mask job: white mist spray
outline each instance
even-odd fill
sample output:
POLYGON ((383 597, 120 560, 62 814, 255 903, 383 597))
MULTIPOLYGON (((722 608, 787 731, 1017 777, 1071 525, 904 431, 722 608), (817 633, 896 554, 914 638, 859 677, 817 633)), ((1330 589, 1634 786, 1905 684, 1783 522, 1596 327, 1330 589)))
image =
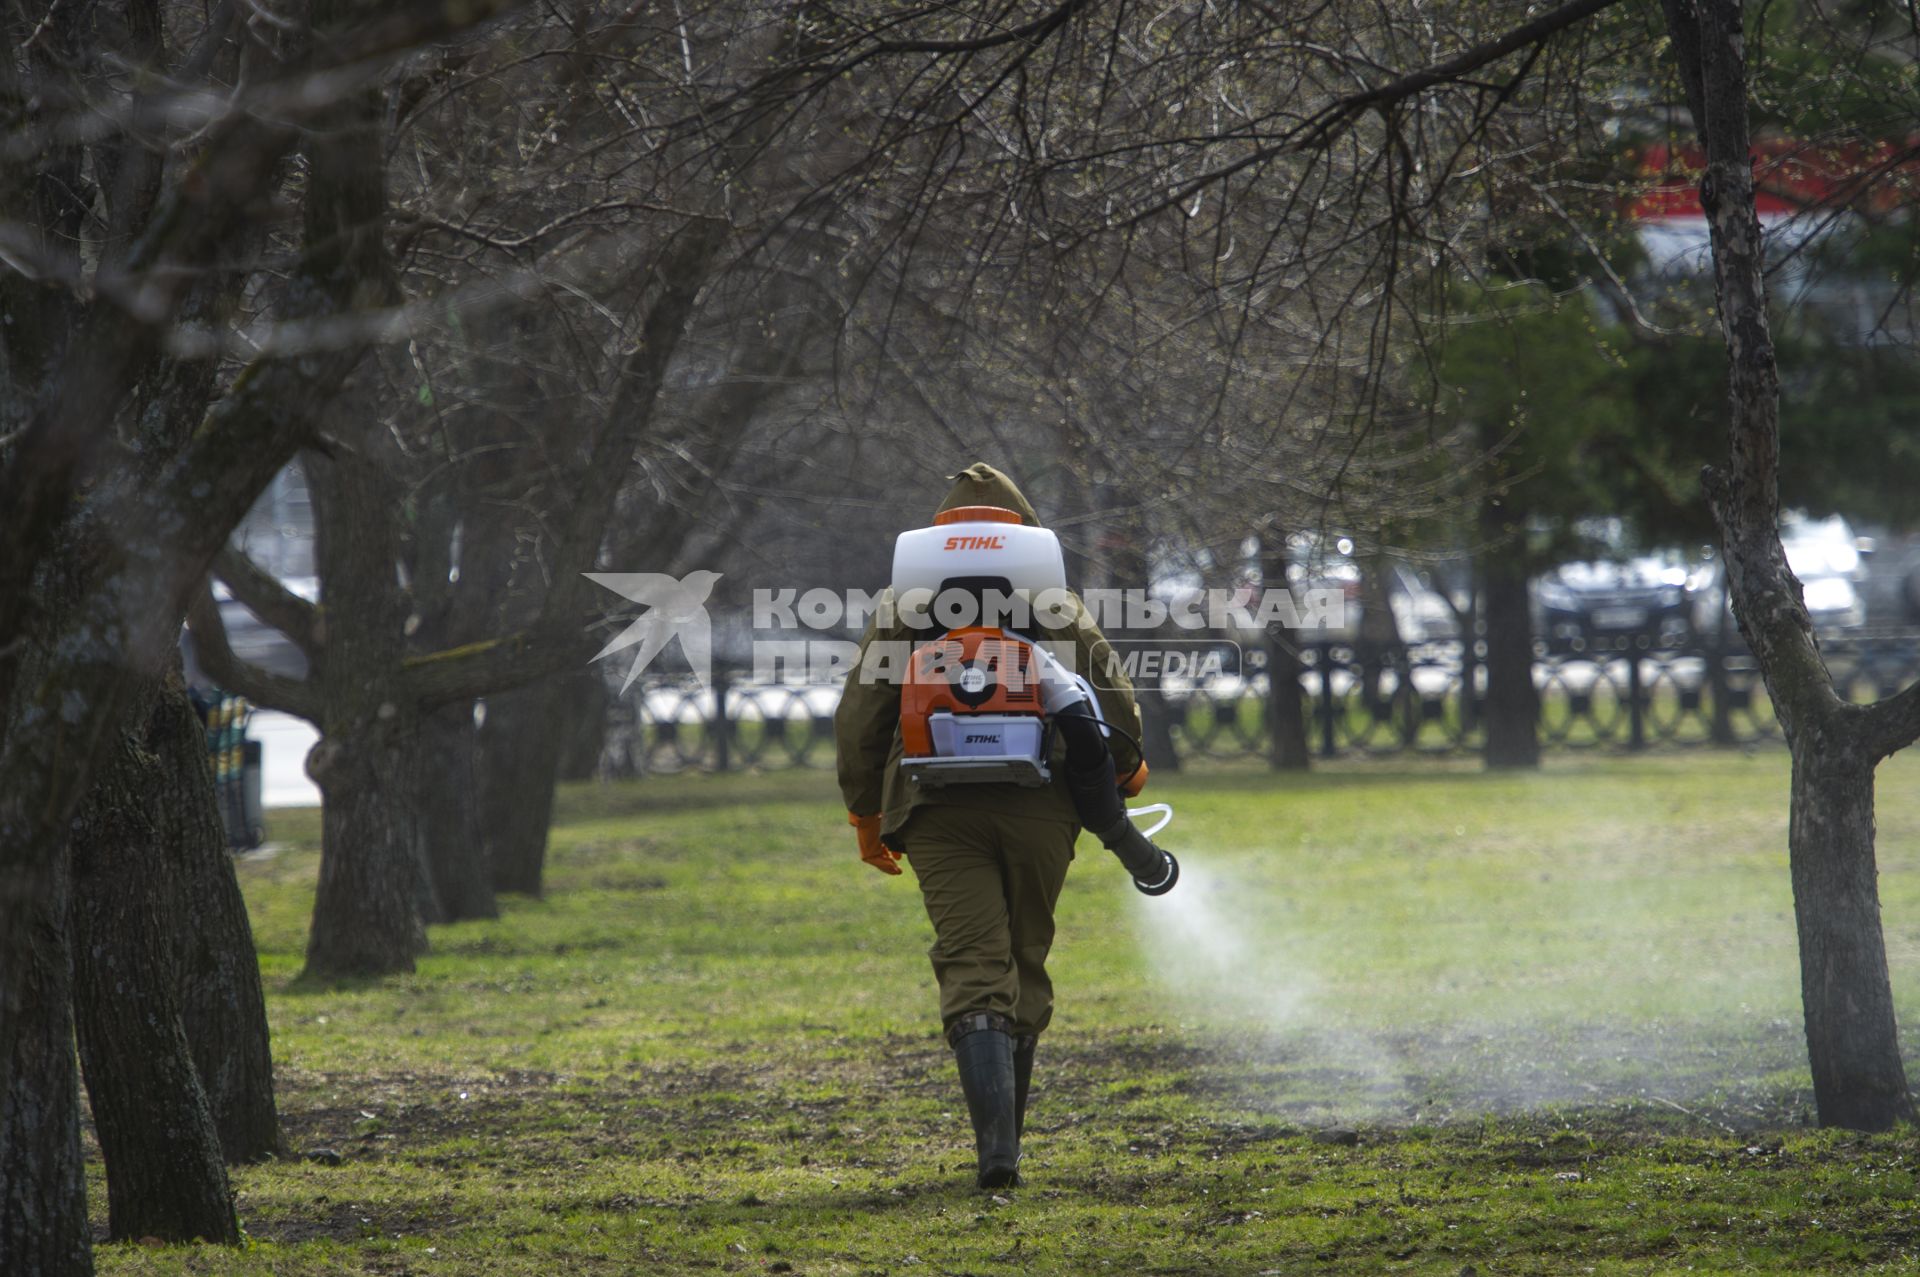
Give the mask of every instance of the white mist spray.
POLYGON ((1409 1102, 1398 1058, 1386 1044, 1348 1021, 1329 1001, 1312 957, 1284 926, 1255 912, 1265 894, 1196 858, 1183 860, 1180 884, 1165 897, 1135 899, 1135 928, 1174 1020, 1201 1020, 1245 1041, 1254 1058, 1243 1062, 1316 1077, 1316 1084, 1294 1095, 1246 1094, 1239 1098, 1250 1108, 1287 1110, 1307 1120, 1375 1118, 1405 1115, 1409 1102))

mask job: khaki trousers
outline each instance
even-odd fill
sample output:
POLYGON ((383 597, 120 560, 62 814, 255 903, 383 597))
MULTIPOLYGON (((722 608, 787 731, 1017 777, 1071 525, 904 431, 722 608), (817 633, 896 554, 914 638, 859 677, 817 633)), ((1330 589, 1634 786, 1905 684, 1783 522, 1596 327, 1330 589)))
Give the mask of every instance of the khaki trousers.
POLYGON ((990 806, 926 805, 918 806, 901 832, 908 862, 916 876, 936 939, 929 952, 939 989, 943 1028, 969 1013, 988 1012, 1009 1018, 1016 1034, 1036 1034, 1045 1029, 1052 1015, 1052 986, 1044 965, 1054 936, 1054 908, 1073 856, 1078 827, 1070 822, 994 811, 990 806))

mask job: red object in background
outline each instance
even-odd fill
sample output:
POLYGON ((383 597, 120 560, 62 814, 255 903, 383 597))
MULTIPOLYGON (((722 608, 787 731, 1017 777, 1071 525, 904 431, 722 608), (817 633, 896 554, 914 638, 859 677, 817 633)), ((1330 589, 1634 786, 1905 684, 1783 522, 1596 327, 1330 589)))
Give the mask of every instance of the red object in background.
MULTIPOLYGON (((1792 139, 1768 138, 1753 143, 1757 211, 1763 216, 1797 213, 1812 208, 1855 207, 1874 212, 1887 212, 1914 203, 1920 190, 1920 137, 1906 141, 1824 145, 1792 139)), ((1639 173, 1654 184, 1630 204, 1629 215, 1641 221, 1704 217, 1697 186, 1705 167, 1704 151, 1696 144, 1676 146, 1655 142, 1639 152, 1639 173)))

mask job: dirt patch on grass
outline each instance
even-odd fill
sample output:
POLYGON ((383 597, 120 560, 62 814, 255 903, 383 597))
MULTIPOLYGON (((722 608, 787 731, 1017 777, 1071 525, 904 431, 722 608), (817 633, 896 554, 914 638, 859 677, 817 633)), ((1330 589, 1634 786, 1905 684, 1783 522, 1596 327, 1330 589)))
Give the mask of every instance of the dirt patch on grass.
MULTIPOLYGON (((964 1116, 949 1054, 936 1039, 902 1035, 876 1040, 871 1052, 834 1058, 796 1057, 786 1071, 745 1066, 649 1067, 592 1077, 531 1071, 469 1076, 410 1073, 363 1075, 289 1073, 284 1080, 283 1122, 296 1157, 327 1148, 351 1160, 413 1160, 436 1169, 542 1167, 612 1158, 734 1162, 786 1159, 798 1145, 860 1146, 879 1158, 889 1142, 945 1138, 964 1116)), ((1312 1093, 1340 1079, 1263 1058, 1227 1055, 1173 1039, 1066 1039, 1042 1046, 1031 1119, 1038 1134, 1105 1134, 1130 1149, 1218 1158, 1265 1144, 1306 1139, 1326 1127, 1312 1093), (1308 1096, 1289 1104, 1290 1089, 1308 1096)), ((1738 1096, 1693 1108, 1639 1097, 1521 1112, 1469 1111, 1429 1106, 1352 1124, 1370 1146, 1434 1137, 1527 1168, 1550 1168, 1592 1157, 1597 1147, 1618 1153, 1686 1140, 1749 1139, 1753 1153, 1721 1149, 1701 1159, 1766 1159, 1781 1148, 1775 1133, 1796 1128, 1801 1096, 1738 1096)))
POLYGON ((1366 1033, 1333 1027, 1202 1042, 1170 1036, 1042 1039, 1042 1065, 1048 1086, 1063 1095, 1125 1103, 1165 1093, 1218 1109, 1250 1113, 1286 1126, 1319 1126, 1335 1120, 1379 1127, 1444 1126, 1539 1112, 1663 1132, 1740 1135, 1806 1126, 1812 1122, 1812 1091, 1770 1080, 1793 1068, 1796 1044, 1769 1032, 1755 1040, 1692 1042, 1683 1051, 1662 1033, 1625 1034, 1591 1027, 1572 1032, 1473 1031, 1366 1033))
MULTIPOLYGON (((1093 1224, 1150 1203, 1186 1247, 1230 1246, 1248 1232, 1271 1235, 1290 1257, 1346 1273, 1361 1253, 1393 1263, 1453 1246, 1450 1221, 1478 1216, 1526 1254, 1587 1252, 1647 1262, 1703 1244, 1685 1194, 1661 1204, 1673 1221, 1667 1234, 1638 1236, 1624 1183, 1635 1176, 1694 1176, 1705 1193, 1741 1192, 1752 1206, 1726 1208, 1728 1237, 1743 1230, 1774 1246, 1801 1228, 1774 1205, 1807 1189, 1809 1216, 1854 1228, 1861 1254, 1885 1258, 1910 1252, 1920 1229, 1897 1195, 1881 1202, 1870 1187, 1899 1178, 1916 1142, 1907 1137, 1808 1138, 1804 1128, 1731 1136, 1719 1113, 1634 1100, 1437 1120, 1354 1123, 1351 1140, 1324 1140, 1322 1124, 1244 1108, 1231 1099, 1247 1083, 1309 1085, 1287 1061, 1252 1060, 1166 1034, 1103 1038, 1064 1033, 1044 1044, 1028 1134, 1043 1168, 1009 1207, 983 1200, 968 1183, 965 1116, 947 1049, 931 1034, 824 1040, 777 1056, 751 1052, 698 1066, 648 1064, 593 1077, 532 1070, 470 1075, 283 1073, 284 1121, 294 1150, 335 1149, 343 1165, 267 1175, 239 1204, 250 1233, 265 1241, 379 1245, 397 1237, 440 1237, 453 1249, 526 1233, 643 1234, 671 1264, 757 1272, 763 1254, 727 1251, 732 1236, 773 1235, 803 1249, 823 1222, 871 1215, 876 1237, 908 1217, 929 1231, 917 1247, 1018 1223, 1026 1212, 1060 1210, 1093 1224), (1556 1233, 1534 1230, 1526 1191, 1596 1199, 1556 1233)), ((1163 1271, 1211 1271, 1169 1253, 1163 1271)), ((1811 1255, 1807 1267, 1844 1267, 1843 1256, 1811 1255)))

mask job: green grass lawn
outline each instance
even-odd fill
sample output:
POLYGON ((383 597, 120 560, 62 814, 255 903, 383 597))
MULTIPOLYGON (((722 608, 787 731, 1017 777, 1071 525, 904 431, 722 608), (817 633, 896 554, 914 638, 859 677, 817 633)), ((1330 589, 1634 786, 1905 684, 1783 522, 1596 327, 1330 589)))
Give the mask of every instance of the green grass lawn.
MULTIPOLYGON (((827 773, 667 777, 564 794, 543 900, 507 899, 499 921, 438 928, 416 975, 347 990, 295 987, 317 862, 315 814, 278 815, 283 852, 242 863, 268 986, 283 1117, 295 1152, 336 1151, 339 1165, 292 1159, 234 1173, 248 1248, 101 1246, 104 1273, 444 1274, 757 1273, 1580 1273, 1920 1271, 1914 1132, 1868 1137, 1810 1129, 1785 852, 1785 756, 1716 753, 1556 759, 1539 775, 1485 777, 1463 763, 1355 765, 1296 779, 1221 768, 1155 782, 1180 812, 1165 838, 1187 874, 1170 897, 1142 899, 1107 853, 1086 839, 1060 908, 1055 1029, 1042 1040, 1022 1187, 991 1198, 970 1189, 971 1134, 935 1017, 926 922, 910 877, 889 880, 859 864, 827 773)), ((1920 1027, 1920 758, 1881 768, 1881 888, 1902 1023, 1920 1027)))

